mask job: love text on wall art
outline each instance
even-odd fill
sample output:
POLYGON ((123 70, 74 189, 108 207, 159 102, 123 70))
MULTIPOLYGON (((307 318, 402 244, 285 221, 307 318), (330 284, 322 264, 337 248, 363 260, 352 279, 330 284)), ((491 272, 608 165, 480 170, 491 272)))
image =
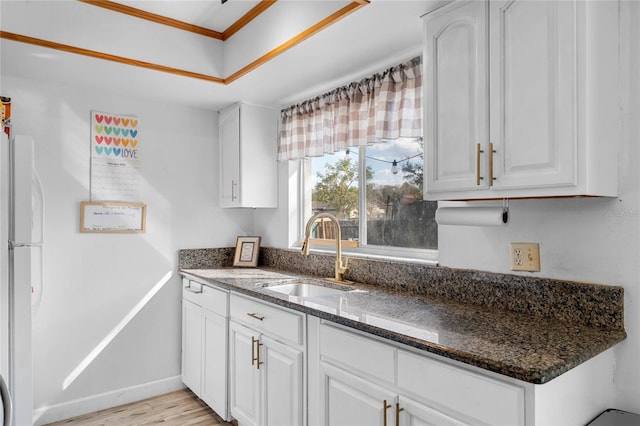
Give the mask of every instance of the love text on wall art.
POLYGON ((141 152, 139 122, 137 116, 123 115, 95 111, 91 111, 91 177, 90 181, 91 193, 91 200, 139 201, 140 171, 141 152))

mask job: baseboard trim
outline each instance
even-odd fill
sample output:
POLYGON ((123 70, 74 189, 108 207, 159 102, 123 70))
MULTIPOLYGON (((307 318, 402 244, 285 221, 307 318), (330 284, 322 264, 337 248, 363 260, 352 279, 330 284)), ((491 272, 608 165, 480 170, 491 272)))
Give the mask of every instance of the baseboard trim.
POLYGON ((39 408, 35 410, 33 414, 33 425, 38 426, 66 419, 101 410, 142 400, 148 398, 181 389, 185 387, 181 380, 181 376, 176 376, 104 393, 52 405, 39 408))

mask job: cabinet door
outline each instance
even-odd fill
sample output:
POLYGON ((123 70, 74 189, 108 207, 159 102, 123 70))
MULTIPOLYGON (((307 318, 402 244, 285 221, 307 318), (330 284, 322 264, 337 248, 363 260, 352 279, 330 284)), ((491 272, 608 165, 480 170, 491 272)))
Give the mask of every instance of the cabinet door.
POLYGON ((276 109, 269 108, 252 105, 242 104, 240 115, 240 182, 239 191, 242 207, 255 207, 274 208, 278 206, 277 199, 278 172, 277 153, 278 123, 278 113, 276 109))
POLYGON ((259 412, 260 372, 252 361, 255 357, 256 346, 253 342, 260 337, 258 333, 235 322, 230 320, 229 331, 229 366, 230 410, 232 417, 236 418, 241 425, 257 425, 259 420, 259 412))
POLYGON ((393 407, 394 415, 398 411, 399 424, 396 426, 462 426, 467 425, 434 409, 405 397, 400 396, 398 404, 393 407))
POLYGON ((262 372, 262 394, 264 411, 263 416, 264 420, 263 424, 267 426, 298 426, 303 425, 303 355, 302 351, 289 347, 262 335, 261 340, 262 344, 260 358, 264 363, 260 368, 262 372))
POLYGON ((321 424, 325 426, 381 425, 385 424, 386 417, 388 426, 392 424, 396 399, 395 394, 362 378, 357 377, 345 371, 321 361, 320 371, 322 380, 321 400, 321 424))
POLYGON ((202 374, 202 386, 201 399, 223 418, 228 419, 227 402, 227 319, 203 308, 203 316, 202 320, 203 328, 203 351, 202 374))
POLYGON ((485 1, 460 2, 425 17, 425 79, 426 93, 424 105, 425 111, 425 139, 427 160, 426 173, 427 182, 425 188, 428 198, 437 198, 437 192, 469 190, 488 187, 487 164, 488 149, 488 88, 487 5, 485 1), (478 154, 478 143, 483 152, 478 154))
POLYGON ((201 307, 193 303, 183 299, 182 304, 182 382, 197 395, 201 396, 202 347, 202 311, 201 307))
POLYGON ((491 116, 490 133, 495 152, 494 157, 494 190, 538 187, 575 185, 577 181, 577 131, 576 10, 575 1, 490 1, 490 34, 491 116))
POLYGON ((220 147, 219 151, 220 159, 219 163, 220 171, 219 180, 220 184, 219 191, 220 205, 223 207, 231 207, 240 205, 240 142, 240 105, 221 112, 219 119, 219 143, 220 147))

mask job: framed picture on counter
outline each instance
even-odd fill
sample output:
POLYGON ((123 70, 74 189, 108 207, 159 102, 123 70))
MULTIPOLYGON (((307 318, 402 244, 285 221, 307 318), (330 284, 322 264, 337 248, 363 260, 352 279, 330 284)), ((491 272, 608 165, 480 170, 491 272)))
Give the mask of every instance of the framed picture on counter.
POLYGON ((258 257, 261 237, 257 236, 238 236, 236 246, 233 266, 256 267, 258 262, 258 257))

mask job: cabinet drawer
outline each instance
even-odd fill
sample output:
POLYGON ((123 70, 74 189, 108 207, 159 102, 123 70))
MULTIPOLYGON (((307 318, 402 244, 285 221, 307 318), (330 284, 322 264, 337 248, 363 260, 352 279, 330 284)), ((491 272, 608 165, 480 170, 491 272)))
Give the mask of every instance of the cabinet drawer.
POLYGON ((230 317, 235 320, 272 337, 278 337, 299 345, 304 343, 303 335, 304 329, 303 322, 304 314, 288 310, 237 295, 232 293, 230 297, 230 317))
POLYGON ((398 386, 403 393, 408 393, 421 402, 448 412, 458 418, 471 418, 484 424, 501 425, 524 425, 524 388, 484 376, 452 365, 415 354, 398 350, 398 386))
POLYGON ((228 294, 226 291, 207 286, 189 279, 183 278, 183 298, 192 302, 208 310, 216 313, 227 318, 228 294))
POLYGON ((389 383, 395 383, 395 362, 397 350, 393 347, 326 324, 321 324, 320 329, 320 352, 323 359, 329 361, 336 361, 344 366, 354 369, 389 383))

